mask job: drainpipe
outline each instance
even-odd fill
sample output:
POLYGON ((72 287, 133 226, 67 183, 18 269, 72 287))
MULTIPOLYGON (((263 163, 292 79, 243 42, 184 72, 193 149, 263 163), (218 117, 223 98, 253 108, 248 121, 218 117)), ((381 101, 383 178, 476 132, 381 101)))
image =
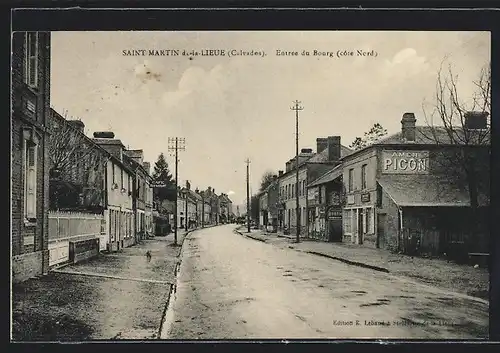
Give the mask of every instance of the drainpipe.
POLYGON ((403 211, 402 207, 400 207, 398 208, 399 216, 399 222, 398 239, 398 250, 400 250, 402 234, 403 232, 403 211))

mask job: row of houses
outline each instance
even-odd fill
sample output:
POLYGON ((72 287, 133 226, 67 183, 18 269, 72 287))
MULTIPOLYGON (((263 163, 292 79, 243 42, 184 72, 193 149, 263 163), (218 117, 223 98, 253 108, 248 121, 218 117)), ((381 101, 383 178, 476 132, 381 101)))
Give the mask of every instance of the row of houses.
MULTIPOLYGON (((13 35, 12 74, 11 181, 11 260, 12 280, 16 282, 47 273, 52 267, 90 257, 102 251, 114 252, 130 246, 156 233, 155 219, 167 219, 167 223, 174 224, 172 211, 168 210, 169 206, 154 202, 152 177, 150 163, 145 161, 143 150, 130 150, 110 131, 94 132, 92 137, 86 136, 84 123, 80 120, 69 120, 50 107, 50 32, 17 32, 13 35)), ((208 188, 206 192, 192 191, 188 181, 185 187, 178 190, 178 227, 196 226, 229 222, 233 216, 231 202, 226 194, 216 195, 214 189, 208 188)))
POLYGON ((453 140, 449 130, 442 127, 417 126, 414 113, 405 113, 402 118, 400 131, 358 150, 352 150, 342 145, 340 135, 317 139, 316 153, 309 149, 302 149, 298 157, 298 186, 296 182, 296 161, 293 157, 259 196, 260 215, 259 220, 260 226, 295 234, 298 226, 301 237, 334 242, 344 242, 407 253, 449 254, 466 252, 479 254, 488 253, 489 175, 490 146, 487 113, 470 112, 465 115, 465 124, 452 130, 453 140), (299 207, 297 213, 296 192, 299 197, 299 207))
MULTIPOLYGON (((185 187, 178 187, 177 194, 177 225, 181 228, 189 229, 213 225, 224 224, 233 222, 235 217, 233 211, 232 202, 226 193, 222 193, 217 195, 212 187, 209 186, 206 190, 199 190, 198 188, 192 190, 190 182, 186 181, 185 187)), ((169 210, 171 222, 173 225, 174 210, 173 203, 170 202, 169 210)))

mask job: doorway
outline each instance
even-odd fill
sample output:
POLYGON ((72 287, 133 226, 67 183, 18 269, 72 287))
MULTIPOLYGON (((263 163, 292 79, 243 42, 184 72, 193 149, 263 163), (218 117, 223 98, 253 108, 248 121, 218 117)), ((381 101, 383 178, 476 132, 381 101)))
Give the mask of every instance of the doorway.
POLYGON ((358 209, 358 213, 357 211, 358 217, 357 231, 358 239, 358 244, 363 244, 363 231, 364 227, 363 226, 363 222, 364 214, 362 209, 358 209))
POLYGON ((376 247, 378 248, 385 248, 385 234, 386 214, 384 213, 380 213, 382 214, 377 214, 377 226, 376 247))

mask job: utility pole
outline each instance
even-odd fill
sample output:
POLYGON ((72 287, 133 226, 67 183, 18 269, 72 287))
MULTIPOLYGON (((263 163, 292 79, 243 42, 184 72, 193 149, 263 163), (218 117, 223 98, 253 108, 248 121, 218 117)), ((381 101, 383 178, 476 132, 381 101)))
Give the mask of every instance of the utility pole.
POLYGON ((295 104, 290 109, 295 111, 296 119, 296 158, 295 162, 296 166, 296 185, 295 189, 296 203, 296 242, 299 243, 300 241, 300 217, 299 194, 299 137, 299 123, 298 125, 299 117, 299 111, 303 110, 304 108, 300 106, 300 101, 297 100, 293 102, 295 104))
POLYGON ((186 189, 184 194, 185 196, 185 231, 187 232, 189 228, 189 226, 188 221, 189 223, 188 214, 188 198, 189 194, 188 181, 186 181, 186 189))
POLYGON ((178 209, 177 205, 178 199, 178 161, 179 163, 178 155, 178 151, 185 151, 185 138, 173 137, 168 138, 168 149, 171 153, 170 155, 175 157, 175 192, 176 198, 175 196, 174 213, 174 245, 177 245, 177 233, 178 227, 177 223, 178 215, 178 209))
POLYGON ((247 232, 250 233, 250 195, 249 188, 249 168, 250 160, 247 158, 245 162, 247 166, 246 167, 246 184, 247 204, 247 232))

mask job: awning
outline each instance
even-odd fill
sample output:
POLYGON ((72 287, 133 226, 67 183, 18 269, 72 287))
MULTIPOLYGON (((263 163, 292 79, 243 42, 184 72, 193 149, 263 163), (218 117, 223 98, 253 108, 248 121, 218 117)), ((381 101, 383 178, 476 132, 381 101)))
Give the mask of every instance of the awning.
MULTIPOLYGON (((384 190, 398 206, 407 207, 470 207, 470 202, 468 190, 464 188, 460 188, 456 185, 453 185, 449 179, 442 176, 428 175, 394 175, 390 176, 384 176, 376 180, 384 190)), ((479 197, 479 206, 487 204, 485 197, 479 197)))
POLYGON ((327 172, 306 186, 311 187, 327 183, 332 181, 338 178, 343 175, 342 174, 343 170, 341 165, 337 165, 332 169, 327 172))

